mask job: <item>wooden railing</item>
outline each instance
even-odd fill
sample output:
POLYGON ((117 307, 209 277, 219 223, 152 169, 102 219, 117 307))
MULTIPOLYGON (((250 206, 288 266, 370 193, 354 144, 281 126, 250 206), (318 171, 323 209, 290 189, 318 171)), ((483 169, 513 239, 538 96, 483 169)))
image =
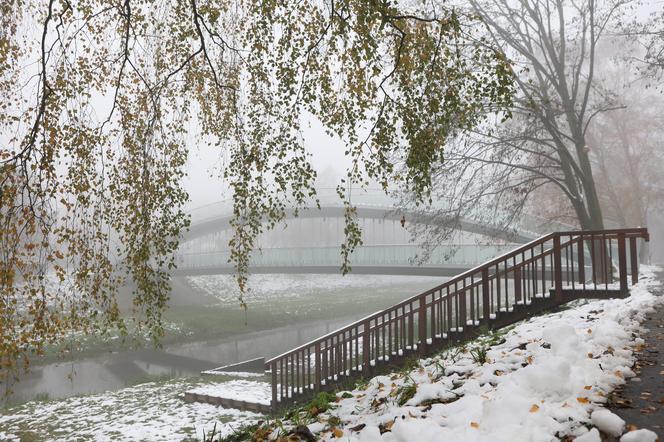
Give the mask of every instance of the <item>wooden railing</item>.
POLYGON ((639 279, 638 239, 650 240, 646 228, 616 230, 557 232, 542 237, 459 275, 438 286, 267 361, 266 366, 272 377, 272 408, 276 409, 283 405, 307 398, 319 391, 333 388, 340 383, 358 377, 372 375, 380 365, 396 365, 400 360, 413 354, 424 355, 429 351, 473 337, 480 327, 497 328, 519 321, 536 312, 579 298, 628 296, 630 275, 632 285, 639 279))

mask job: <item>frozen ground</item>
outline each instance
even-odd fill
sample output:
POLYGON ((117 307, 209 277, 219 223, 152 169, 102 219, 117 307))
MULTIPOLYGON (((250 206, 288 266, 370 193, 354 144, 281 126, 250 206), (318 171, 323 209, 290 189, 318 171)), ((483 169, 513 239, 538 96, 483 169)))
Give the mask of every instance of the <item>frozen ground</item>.
POLYGON ((271 400, 271 384, 266 382, 262 382, 243 380, 228 381, 230 382, 208 384, 200 386, 188 391, 192 393, 243 401, 262 404, 269 405, 271 400))
MULTIPOLYGON (((209 434, 215 425, 218 432, 226 434, 243 424, 255 421, 260 415, 231 409, 222 409, 209 404, 185 403, 181 397, 186 390, 203 387, 211 384, 198 381, 177 380, 164 383, 149 383, 113 392, 49 402, 32 402, 0 411, 0 441, 108 441, 165 441, 202 440, 203 431, 209 434)), ((233 384, 233 393, 243 395, 241 388, 256 391, 255 383, 233 384)))
MULTIPOLYGON (((249 293, 245 298, 251 303, 265 303, 270 302, 277 298, 283 302, 284 298, 295 298, 307 296, 313 293, 321 295, 332 292, 338 293, 350 289, 355 290, 383 288, 390 288, 396 286, 408 287, 413 285, 430 288, 445 281, 446 278, 435 277, 386 275, 348 275, 344 276, 319 274, 310 275, 286 274, 272 274, 268 275, 256 274, 249 278, 249 293)), ((187 281, 194 287, 217 299, 222 304, 237 305, 237 285, 232 275, 208 275, 204 276, 187 276, 187 281)))
MULTIPOLYGON (((567 310, 534 318, 519 324, 505 333, 488 335, 462 348, 451 349, 435 357, 418 361, 413 367, 391 375, 376 377, 360 388, 341 394, 331 409, 312 418, 303 411, 297 422, 307 422, 310 429, 324 440, 374 442, 383 441, 550 441, 568 436, 579 437, 582 442, 599 442, 599 431, 618 433, 625 429, 613 414, 601 412, 610 392, 632 375, 633 350, 642 345, 640 323, 652 308, 664 301, 650 292, 656 284, 654 269, 648 268, 628 299, 576 303, 567 310)), ((34 402, 4 410, 0 415, 0 439, 16 440, 26 434, 36 440, 149 440, 172 441, 194 439, 211 430, 214 425, 224 433, 259 419, 258 415, 201 404, 185 404, 180 398, 184 391, 198 388, 245 398, 265 393, 265 385, 244 380, 223 386, 208 382, 176 381, 159 384, 153 383, 109 393, 45 403, 34 402)), ((650 432, 623 435, 624 442, 654 440, 650 432)), ((279 435, 275 429, 270 437, 279 435)))
MULTIPOLYGON (((660 283, 654 279, 654 269, 648 268, 628 299, 587 302, 578 302, 567 310, 534 318, 518 325, 504 335, 490 335, 463 348, 452 349, 436 357, 419 361, 412 370, 371 379, 366 386, 338 395, 339 400, 330 410, 315 417, 308 427, 324 440, 363 441, 503 441, 553 441, 567 436, 581 437, 584 442, 600 442, 598 431, 588 432, 594 427, 619 437, 625 428, 619 417, 602 409, 610 392, 634 374, 630 368, 634 362, 633 350, 644 343, 639 337, 640 323, 651 309, 664 301, 664 297, 654 296, 650 290, 660 283)), ((654 441, 653 433, 644 432, 624 436, 624 440, 654 441)))

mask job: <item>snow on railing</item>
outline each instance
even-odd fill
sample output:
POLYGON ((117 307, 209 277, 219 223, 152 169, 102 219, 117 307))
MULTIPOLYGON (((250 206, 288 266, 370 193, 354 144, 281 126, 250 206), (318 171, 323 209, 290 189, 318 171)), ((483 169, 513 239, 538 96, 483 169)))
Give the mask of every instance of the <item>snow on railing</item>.
POLYGON ((265 366, 272 376, 272 409, 309 397, 319 391, 333 388, 345 381, 374 374, 380 366, 397 363, 412 354, 423 355, 434 349, 470 338, 482 327, 495 328, 519 321, 536 312, 579 298, 628 296, 630 282, 635 285, 639 277, 638 239, 649 240, 647 228, 613 230, 556 232, 541 237, 463 273, 436 287, 362 319, 267 361, 265 366))

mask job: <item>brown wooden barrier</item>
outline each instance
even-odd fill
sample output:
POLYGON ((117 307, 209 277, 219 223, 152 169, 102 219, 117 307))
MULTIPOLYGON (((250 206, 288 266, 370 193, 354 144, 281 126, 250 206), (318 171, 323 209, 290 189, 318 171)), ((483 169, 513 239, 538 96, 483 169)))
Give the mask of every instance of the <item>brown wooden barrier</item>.
POLYGON ((542 237, 459 275, 438 286, 267 361, 266 366, 272 377, 272 409, 311 397, 317 392, 331 389, 343 382, 375 373, 379 367, 397 364, 405 357, 426 354, 430 351, 468 339, 477 334, 480 327, 497 328, 516 322, 542 310, 579 298, 602 298, 627 296, 629 292, 628 282, 637 283, 639 270, 637 239, 649 240, 647 228, 613 230, 557 232, 542 237))

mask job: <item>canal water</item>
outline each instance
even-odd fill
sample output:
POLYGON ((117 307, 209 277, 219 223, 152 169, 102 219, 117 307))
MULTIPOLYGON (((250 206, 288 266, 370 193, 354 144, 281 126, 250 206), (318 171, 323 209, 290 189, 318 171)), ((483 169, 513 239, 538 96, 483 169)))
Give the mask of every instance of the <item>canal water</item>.
MULTIPOLYGON (((300 314, 293 313, 291 318, 280 326, 267 330, 233 334, 234 336, 168 345, 161 349, 147 348, 104 353, 93 357, 77 357, 71 354, 68 361, 41 364, 37 360, 28 374, 12 387, 13 393, 9 402, 21 402, 38 398, 56 399, 70 396, 116 390, 142 382, 196 376, 202 371, 259 357, 270 358, 352 322, 378 310, 443 282, 445 278, 406 276, 393 277, 361 276, 335 281, 342 276, 322 275, 274 275, 277 285, 287 291, 291 303, 299 299, 303 307, 314 305, 320 310, 333 305, 335 314, 326 319, 308 320, 305 307, 300 314), (376 298, 376 302, 360 302, 359 292, 362 298, 376 298), (287 282, 291 277, 294 281, 290 290, 287 282), (312 292, 311 286, 320 288, 312 292), (303 279, 309 280, 307 284, 302 284, 303 279)), ((272 293, 263 297, 268 306, 280 301, 279 293, 272 293)), ((201 277, 208 292, 215 292, 215 286, 208 277, 201 277)), ((228 282, 221 277, 219 289, 228 282)), ((210 293, 199 293, 209 297, 210 293)))

